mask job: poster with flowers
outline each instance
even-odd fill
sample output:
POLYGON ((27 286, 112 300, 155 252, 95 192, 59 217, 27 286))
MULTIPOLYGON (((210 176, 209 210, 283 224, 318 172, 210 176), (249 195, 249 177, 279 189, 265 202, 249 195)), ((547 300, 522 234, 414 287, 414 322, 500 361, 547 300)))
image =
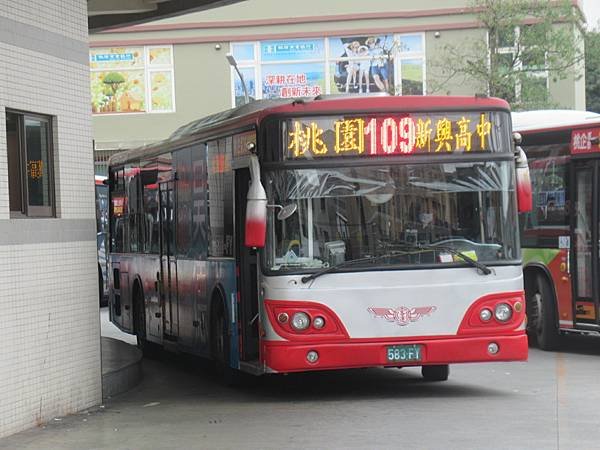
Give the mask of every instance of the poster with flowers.
POLYGON ((172 46, 164 47, 118 47, 94 48, 90 50, 91 86, 91 105, 93 114, 109 114, 155 112, 170 112, 174 110, 172 55, 172 46), (149 70, 150 65, 160 70, 149 70))
POLYGON ((150 47, 148 53, 149 65, 154 66, 160 66, 171 65, 171 47, 150 47))
POLYGON ((158 71, 156 72, 151 72, 150 77, 151 97, 152 111, 169 111, 173 110, 172 93, 172 75, 170 71, 158 71))
POLYGON ((117 113, 142 112, 146 110, 145 105, 145 95, 144 70, 134 70, 132 71, 92 72, 91 79, 92 107, 93 113, 117 113))

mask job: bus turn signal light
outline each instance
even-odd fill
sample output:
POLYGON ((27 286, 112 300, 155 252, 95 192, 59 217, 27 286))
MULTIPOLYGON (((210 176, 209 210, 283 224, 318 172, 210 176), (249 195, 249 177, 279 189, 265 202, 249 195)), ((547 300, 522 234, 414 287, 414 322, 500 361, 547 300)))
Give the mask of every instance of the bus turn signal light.
POLYGON ((458 331, 458 334, 476 334, 518 331, 519 325, 525 320, 524 301, 524 292, 519 292, 497 293, 484 296, 476 300, 470 307, 464 317, 458 331))
POLYGON ((334 339, 349 337, 339 318, 330 308, 325 305, 314 302, 302 301, 293 301, 273 300, 265 299, 266 311, 274 330, 279 336, 291 340, 309 340, 314 339, 318 340, 334 339))

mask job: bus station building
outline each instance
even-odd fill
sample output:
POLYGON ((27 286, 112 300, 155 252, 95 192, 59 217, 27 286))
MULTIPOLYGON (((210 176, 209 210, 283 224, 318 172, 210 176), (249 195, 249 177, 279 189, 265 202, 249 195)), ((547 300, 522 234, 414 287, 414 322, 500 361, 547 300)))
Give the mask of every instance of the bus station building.
MULTIPOLYGON (((455 79, 446 82, 440 71, 440 64, 448 63, 443 48, 486 39, 486 31, 479 27, 476 11, 468 0, 427 0, 417 5, 393 0, 380 0, 372 3, 355 0, 333 1, 306 0, 290 17, 290 10, 276 0, 248 0, 223 7, 92 34, 90 38, 90 56, 94 146, 97 174, 105 174, 107 158, 114 152, 164 139, 180 126, 203 116, 230 108, 244 101, 244 90, 239 77, 225 55, 232 53, 245 82, 249 99, 312 97, 323 94, 374 93, 385 90, 395 95, 471 95, 485 93, 485 88, 476 83, 455 79), (385 66, 377 55, 385 55, 385 66)), ((537 74, 535 82, 547 87, 550 100, 565 109, 585 109, 585 81, 583 75, 574 70, 566 79, 555 79, 546 73, 537 74)), ((502 50, 510 53, 511 47, 502 50)))

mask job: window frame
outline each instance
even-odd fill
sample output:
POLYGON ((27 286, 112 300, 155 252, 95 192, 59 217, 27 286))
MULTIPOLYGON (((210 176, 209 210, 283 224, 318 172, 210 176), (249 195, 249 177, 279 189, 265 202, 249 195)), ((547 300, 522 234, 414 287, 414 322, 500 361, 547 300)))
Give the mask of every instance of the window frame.
MULTIPOLYGON (((512 45, 498 46, 497 49, 498 54, 505 55, 511 55, 520 54, 515 65, 515 70, 520 71, 521 75, 516 78, 514 85, 514 96, 515 102, 519 102, 521 103, 531 101, 531 99, 523 97, 522 89, 523 87, 523 79, 540 80, 544 80, 546 85, 546 93, 549 98, 550 92, 550 78, 546 60, 548 55, 544 55, 544 68, 526 73, 522 72, 524 66, 522 59, 526 51, 531 48, 535 48, 535 46, 519 46, 519 42, 521 38, 521 26, 514 27, 512 36, 513 40, 512 45)), ((489 51, 489 31, 487 35, 488 49, 489 51)))
MULTIPOLYGON (((18 184, 20 191, 20 210, 12 209, 9 202, 10 218, 52 218, 56 217, 55 177, 54 170, 55 160, 54 159, 55 149, 53 128, 55 121, 53 116, 6 108, 5 113, 5 124, 8 114, 14 115, 17 119, 18 160, 20 176, 18 184), (27 144, 25 124, 27 119, 37 120, 45 123, 47 132, 46 137, 47 147, 46 147, 48 166, 48 193, 50 205, 46 206, 31 205, 29 199, 29 188, 27 180, 27 144)), ((8 180, 9 179, 8 187, 9 193, 11 188, 11 176, 9 172, 8 180)))

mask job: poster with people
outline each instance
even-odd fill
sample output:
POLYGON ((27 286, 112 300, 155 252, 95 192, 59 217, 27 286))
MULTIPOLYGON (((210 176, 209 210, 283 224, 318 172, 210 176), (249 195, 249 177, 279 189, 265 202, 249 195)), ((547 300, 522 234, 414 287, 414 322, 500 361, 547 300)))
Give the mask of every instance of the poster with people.
POLYGON ((393 35, 365 36, 342 37, 329 39, 329 56, 338 58, 331 64, 330 93, 357 93, 388 92, 393 94, 394 86, 394 39, 393 35))
MULTIPOLYGON (((425 91, 425 54, 424 35, 420 33, 403 34, 367 34, 359 36, 332 37, 232 43, 232 52, 242 73, 248 89, 250 99, 307 98, 330 94, 366 94, 384 92, 394 95, 423 95, 425 91)), ((232 97, 236 106, 244 103, 244 94, 239 76, 232 71, 232 97)))

